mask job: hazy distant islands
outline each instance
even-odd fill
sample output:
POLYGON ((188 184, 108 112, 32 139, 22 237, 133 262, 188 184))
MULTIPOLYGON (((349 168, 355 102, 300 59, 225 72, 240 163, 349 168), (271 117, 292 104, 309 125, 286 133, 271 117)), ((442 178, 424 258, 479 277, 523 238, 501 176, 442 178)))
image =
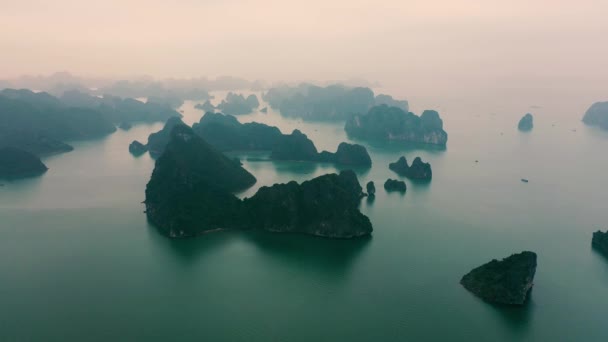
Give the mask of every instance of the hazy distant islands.
POLYGON ((382 94, 375 96, 371 88, 357 87, 352 88, 337 84, 325 87, 321 87, 306 83, 295 86, 282 86, 271 88, 263 95, 263 99, 269 103, 270 107, 280 111, 281 115, 289 117, 296 117, 308 120, 345 120, 357 114, 365 114, 372 106, 383 104, 398 107, 405 111, 409 110, 408 102, 404 100, 395 100, 391 96, 382 94))
POLYGON ((366 140, 402 141, 404 142, 436 145, 441 147, 445 147, 447 143, 448 135, 443 129, 443 122, 437 112, 432 110, 425 110, 420 117, 397 107, 390 107, 386 105, 374 106, 364 115, 355 115, 346 122, 345 130, 349 137, 366 140))
POLYGON ((370 220, 357 209, 363 192, 354 172, 349 171, 321 176, 299 184, 293 181, 286 184, 276 184, 270 187, 262 187, 253 197, 242 200, 231 194, 255 184, 255 177, 206 142, 186 125, 177 125, 172 129, 166 149, 157 161, 150 180, 146 187, 145 203, 147 218, 162 232, 171 237, 188 237, 220 229, 250 229, 277 232, 299 233, 332 238, 353 238, 371 234, 373 229, 370 220))
POLYGON ((28 90, 3 89, 0 93, 0 147, 10 146, 29 152, 39 157, 52 154, 70 151, 74 148, 63 141, 91 139, 99 138, 115 132, 117 124, 128 125, 138 122, 148 122, 163 121, 172 116, 181 115, 165 105, 153 103, 145 103, 132 99, 123 99, 110 96, 98 97, 75 91, 67 91, 59 98, 43 92, 38 93, 28 90))

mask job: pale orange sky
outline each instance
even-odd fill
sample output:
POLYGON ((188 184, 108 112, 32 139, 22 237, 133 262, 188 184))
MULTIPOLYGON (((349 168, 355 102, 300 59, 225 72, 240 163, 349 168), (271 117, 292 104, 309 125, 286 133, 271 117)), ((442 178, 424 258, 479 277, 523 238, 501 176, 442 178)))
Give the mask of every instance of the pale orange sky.
POLYGON ((269 0, 252 1, 236 0, 183 1, 137 0, 74 1, 70 0, 0 0, 0 79, 25 74, 47 74, 57 71, 66 71, 87 76, 125 76, 146 74, 159 77, 186 77, 230 75, 253 79, 280 80, 309 79, 327 80, 357 77, 389 84, 404 82, 418 82, 427 86, 491 80, 523 80, 532 77, 547 79, 604 80, 608 78, 608 19, 608 1, 586 0, 571 1, 555 0, 504 0, 350 1, 314 0, 301 1, 269 0))

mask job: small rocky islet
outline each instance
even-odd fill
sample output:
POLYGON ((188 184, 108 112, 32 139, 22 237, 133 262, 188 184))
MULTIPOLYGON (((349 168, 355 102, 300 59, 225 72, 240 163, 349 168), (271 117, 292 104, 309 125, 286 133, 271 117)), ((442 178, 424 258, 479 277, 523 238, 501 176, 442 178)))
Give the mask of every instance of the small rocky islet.
POLYGON ((537 257, 536 253, 529 251, 524 251, 520 253, 512 255, 499 261, 495 259, 474 269, 462 277, 460 282, 466 289, 484 300, 492 303, 510 305, 523 305, 532 287, 537 265, 537 257))
POLYGON ((527 112, 520 120, 518 124, 518 129, 521 131, 528 131, 532 130, 533 126, 533 118, 532 114, 528 113, 527 112))
POLYGON ((398 192, 405 193, 407 189, 407 187, 404 181, 397 180, 393 179, 387 179, 384 184, 384 189, 388 192, 398 192))
POLYGON ((370 220, 358 210, 358 205, 364 194, 355 174, 351 171, 343 171, 339 174, 327 174, 299 184, 294 181, 261 188, 252 197, 240 200, 232 192, 248 188, 256 182, 256 178, 239 165, 208 144, 187 125, 177 125, 172 129, 169 143, 156 163, 152 176, 146 187, 145 202, 147 217, 161 232, 170 237, 188 237, 220 229, 249 229, 276 232, 299 233, 331 238, 352 238, 370 235, 373 229, 370 220))
POLYGON ((366 187, 367 193, 369 197, 374 197, 375 195, 376 190, 375 185, 373 181, 369 181, 366 185, 366 187))
POLYGON ((403 155, 395 162, 389 164, 389 169, 397 173, 398 175, 410 178, 410 179, 423 180, 427 181, 432 179, 432 172, 431 165, 422 161, 421 157, 416 157, 413 161, 411 167, 408 163, 405 157, 403 155))
POLYGON ((603 232, 599 230, 595 232, 594 232, 592 236, 592 247, 599 252, 605 256, 608 257, 608 231, 604 232, 603 232))

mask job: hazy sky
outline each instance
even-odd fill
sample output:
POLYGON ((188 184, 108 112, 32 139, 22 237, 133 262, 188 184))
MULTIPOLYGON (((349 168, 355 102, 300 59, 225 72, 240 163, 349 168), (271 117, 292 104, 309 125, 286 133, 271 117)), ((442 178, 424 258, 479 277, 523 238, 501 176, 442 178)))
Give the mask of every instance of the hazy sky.
POLYGON ((82 0, 0 0, 0 78, 13 77, 24 73, 33 74, 67 71, 90 76, 123 76, 147 74, 160 77, 182 77, 230 75, 271 80, 364 78, 388 84, 415 82, 428 87, 479 80, 509 81, 529 78, 605 80, 608 75, 608 1, 578 0, 464 0, 387 1, 325 0, 288 1, 284 0, 199 0, 121 0, 86 1, 82 0))

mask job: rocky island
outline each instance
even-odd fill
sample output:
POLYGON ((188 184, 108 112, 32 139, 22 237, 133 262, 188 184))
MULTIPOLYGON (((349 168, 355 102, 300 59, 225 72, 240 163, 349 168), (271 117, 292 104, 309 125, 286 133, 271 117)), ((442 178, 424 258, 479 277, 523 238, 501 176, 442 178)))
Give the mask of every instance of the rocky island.
POLYGON ((196 122, 192 128, 199 135, 210 144, 221 151, 241 151, 264 150, 270 151, 282 136, 281 131, 276 127, 254 122, 250 123, 240 123, 235 116, 218 113, 206 112, 197 124, 196 122))
POLYGON ((306 135, 299 130, 295 130, 289 135, 284 134, 276 127, 254 122, 241 124, 234 116, 220 113, 208 113, 203 116, 199 122, 193 125, 193 130, 210 144, 221 151, 247 151, 264 150, 271 151, 271 159, 278 160, 286 160, 334 163, 342 165, 357 166, 371 166, 371 159, 365 147, 355 144, 341 143, 335 153, 324 151, 319 153, 314 144, 306 135))
POLYGON ((606 102, 597 102, 592 105, 586 112, 583 118, 583 122, 588 125, 593 126, 597 126, 603 129, 608 129, 608 101, 606 102))
POLYGON ((376 192, 375 186, 373 181, 369 181, 366 185, 366 188, 368 196, 373 197, 375 196, 375 192, 376 192))
POLYGON ((521 119, 518 124, 518 129, 521 131, 528 131, 532 130, 533 126, 533 118, 532 114, 528 113, 521 118, 521 119))
POLYGON ((405 182, 398 180, 391 179, 387 179, 385 183, 384 182, 384 187, 387 192, 392 192, 397 191, 403 193, 405 193, 407 189, 405 182))
POLYGON ((603 254, 604 256, 608 257, 608 230, 607 232, 603 232, 599 230, 595 232, 594 231, 592 238, 592 247, 596 250, 603 254))
POLYGON ((148 147, 140 142, 136 140, 134 140, 129 146, 129 152, 135 156, 139 156, 143 154, 148 151, 148 147))
POLYGON ((170 139, 173 128, 177 126, 187 126, 183 122, 180 117, 170 117, 167 121, 162 129, 158 132, 152 133, 148 136, 147 148, 152 156, 155 157, 161 155, 164 150, 170 139))
POLYGON ((460 282, 465 288, 477 296, 489 302, 500 304, 515 305, 523 305, 532 286, 537 265, 537 255, 533 252, 525 251, 518 254, 514 254, 500 261, 495 259, 485 264, 474 269, 463 277, 460 282))
POLYGON ((46 172, 48 169, 41 161, 38 157, 30 153, 14 147, 2 147, 0 150, 0 179, 17 179, 38 176, 46 172))
POLYGON ((372 228, 369 219, 358 210, 359 201, 364 195, 354 172, 349 171, 321 176, 301 184, 294 182, 263 187, 251 198, 241 200, 231 193, 249 187, 256 179, 236 162, 229 159, 206 142, 185 125, 178 125, 172 129, 170 141, 158 160, 146 189, 146 213, 149 220, 165 234, 171 237, 186 237, 222 229, 254 229, 275 232, 299 233, 332 238, 352 238, 371 234, 372 228))
POLYGON ((448 139, 447 133, 443 130, 443 123, 437 111, 429 110, 425 110, 420 117, 410 112, 406 112, 400 108, 396 107, 390 107, 386 105, 381 105, 372 107, 367 114, 361 114, 351 117, 346 123, 345 130, 350 137, 368 140, 389 140, 436 145, 441 147, 445 147, 448 139))
POLYGON ((337 151, 333 153, 326 151, 319 153, 314 144, 307 136, 297 129, 290 135, 282 135, 272 148, 271 159, 278 160, 285 160, 304 161, 334 163, 341 165, 370 167, 372 163, 371 158, 364 146, 356 144, 351 144, 343 142, 339 144, 337 151))
POLYGON ((431 167, 429 163, 424 163, 420 157, 416 157, 413 162, 411 166, 408 165, 406 158, 402 156, 395 162, 389 164, 389 169, 397 173, 398 175, 407 177, 412 179, 423 180, 431 180, 432 176, 432 172, 431 167))

